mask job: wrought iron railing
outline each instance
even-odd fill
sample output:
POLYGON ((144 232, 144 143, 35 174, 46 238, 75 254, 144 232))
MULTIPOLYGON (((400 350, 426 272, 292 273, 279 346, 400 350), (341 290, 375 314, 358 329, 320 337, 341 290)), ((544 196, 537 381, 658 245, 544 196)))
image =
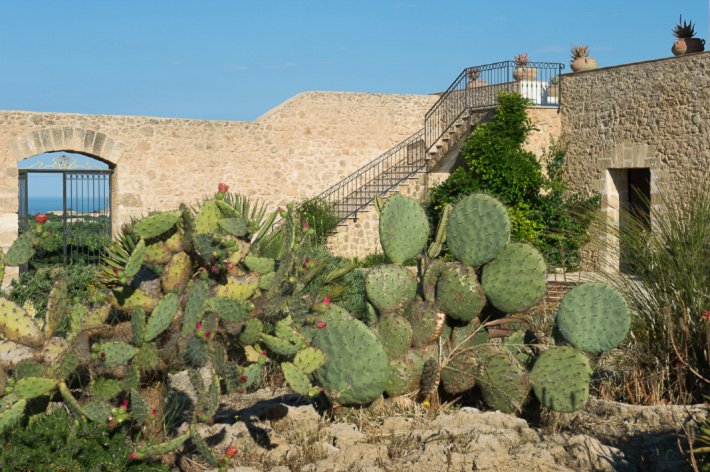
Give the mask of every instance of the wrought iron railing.
MULTIPOLYGON (((341 220, 357 216, 357 212, 374 201, 375 197, 387 193, 418 172, 428 170, 429 151, 468 110, 496 107, 498 95, 503 92, 518 93, 530 100, 532 106, 559 107, 560 99, 559 88, 556 79, 565 67, 561 63, 529 62, 525 68, 518 67, 512 60, 497 63, 465 68, 425 115, 424 128, 415 133, 380 156, 314 197, 329 204, 341 220)), ((275 223, 274 227, 280 226, 280 221, 275 223)))
POLYGON ((532 106, 547 107, 559 107, 560 99, 559 87, 556 81, 564 68, 562 63, 530 62, 524 67, 518 67, 513 60, 465 68, 427 113, 425 117, 425 142, 427 150, 431 149, 467 110, 471 110, 496 107, 498 94, 505 92, 517 93, 530 100, 532 106))

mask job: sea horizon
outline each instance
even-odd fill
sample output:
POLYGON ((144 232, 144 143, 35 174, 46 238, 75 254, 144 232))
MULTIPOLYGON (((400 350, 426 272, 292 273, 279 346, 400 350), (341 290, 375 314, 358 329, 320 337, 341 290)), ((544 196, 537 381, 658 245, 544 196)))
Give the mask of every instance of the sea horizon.
MULTIPOLYGON (((28 214, 33 215, 38 213, 63 212, 63 198, 59 196, 57 197, 30 197, 28 200, 28 214)), ((102 212, 108 204, 108 199, 105 200, 103 205, 93 199, 73 199, 67 202, 67 209, 72 209, 81 212, 102 212)))

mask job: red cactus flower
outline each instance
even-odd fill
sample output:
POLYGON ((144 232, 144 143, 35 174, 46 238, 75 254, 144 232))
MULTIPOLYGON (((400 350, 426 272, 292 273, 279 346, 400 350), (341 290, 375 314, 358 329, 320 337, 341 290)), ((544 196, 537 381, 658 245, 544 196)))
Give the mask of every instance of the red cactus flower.
POLYGON ((235 446, 230 444, 226 449, 225 452, 226 457, 230 458, 230 459, 237 455, 238 450, 235 446))
POLYGON ((220 193, 224 193, 228 192, 230 186, 224 183, 219 183, 218 186, 218 190, 220 193))
POLYGON ((228 271, 233 271, 236 267, 236 265, 234 263, 230 262, 228 263, 227 263, 226 267, 228 271))
POLYGON ((40 225, 41 225, 45 224, 48 220, 48 216, 47 214, 37 213, 35 216, 36 223, 40 225))
POLYGON ((702 318, 708 321, 710 321, 710 310, 705 310, 702 316, 702 318))
POLYGON ((304 220, 305 221, 302 221, 301 225, 303 229, 307 229, 309 228, 309 224, 308 221, 304 220))
POLYGON ((150 413, 150 416, 154 418, 156 418, 158 415, 157 409, 152 409, 150 413))
POLYGON ((106 355, 103 351, 99 353, 99 358, 101 359, 105 359, 106 355))
POLYGON ((123 400, 123 401, 120 406, 121 409, 126 410, 127 410, 128 406, 128 400, 123 400))
POLYGON ((129 454, 128 457, 129 460, 137 460, 138 458, 137 454, 134 452, 133 452, 129 454))
POLYGON ((261 353, 262 356, 265 357, 267 356, 267 351, 265 350, 264 349, 261 353))
POLYGON ((198 320, 196 323, 196 330, 200 331, 204 328, 203 327, 201 323, 202 322, 198 320))
POLYGON ((113 274, 116 276, 118 276, 120 272, 118 268, 113 268, 113 274))
POLYGON ((310 259, 308 258, 306 258, 302 265, 302 268, 307 269, 310 263, 310 259))
POLYGON ((211 272, 217 274, 220 272, 220 268, 216 265, 212 265, 210 268, 211 272))
POLYGON ((246 383, 248 381, 248 377, 245 375, 243 375, 239 377, 240 382, 242 383, 246 383))
POLYGON ((211 335, 211 331, 206 331, 204 334, 204 339, 207 340, 209 339, 211 335))
POLYGON ((323 321, 318 321, 317 323, 316 321, 316 326, 318 329, 322 329, 326 327, 327 325, 327 323, 323 321))
POLYGON ((330 296, 326 296, 323 300, 323 305, 328 306, 331 302, 331 298, 330 296))

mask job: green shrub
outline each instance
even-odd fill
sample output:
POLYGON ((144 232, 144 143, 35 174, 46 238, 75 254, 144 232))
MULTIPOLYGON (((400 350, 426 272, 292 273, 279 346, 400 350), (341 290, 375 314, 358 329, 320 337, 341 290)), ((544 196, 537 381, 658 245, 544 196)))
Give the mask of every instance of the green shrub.
POLYGON ((94 423, 83 425, 62 409, 47 415, 43 414, 33 418, 26 427, 17 427, 4 435, 4 442, 0 449, 0 469, 8 471, 14 470, 41 471, 49 470, 58 471, 151 471, 166 471, 170 469, 160 464, 129 460, 128 456, 132 452, 129 438, 123 428, 110 429, 105 426, 94 423))
POLYGON ((307 222, 310 228, 314 228, 316 235, 316 240, 322 243, 334 232, 341 220, 335 211, 334 205, 320 198, 312 198, 304 201, 299 205, 299 213, 301 220, 307 222))

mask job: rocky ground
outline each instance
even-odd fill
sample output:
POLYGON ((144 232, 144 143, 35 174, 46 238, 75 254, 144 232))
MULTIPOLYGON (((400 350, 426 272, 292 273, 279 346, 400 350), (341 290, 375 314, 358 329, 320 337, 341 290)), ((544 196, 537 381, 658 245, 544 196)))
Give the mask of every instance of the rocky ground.
MULTIPOLYGON (((691 470, 687 451, 688 443, 686 432, 694 420, 707 414, 703 406, 669 406, 641 407, 590 399, 585 410, 574 414, 548 414, 528 420, 499 412, 483 411, 470 407, 424 407, 408 400, 382 401, 367 409, 325 412, 285 391, 262 390, 252 394, 223 397, 223 405, 213 426, 201 425, 201 432, 216 452, 222 453, 230 443, 239 450, 231 471, 418 471, 568 471, 674 471, 691 470)), ((198 456, 188 453, 168 459, 177 470, 192 471, 208 470, 198 456)))

